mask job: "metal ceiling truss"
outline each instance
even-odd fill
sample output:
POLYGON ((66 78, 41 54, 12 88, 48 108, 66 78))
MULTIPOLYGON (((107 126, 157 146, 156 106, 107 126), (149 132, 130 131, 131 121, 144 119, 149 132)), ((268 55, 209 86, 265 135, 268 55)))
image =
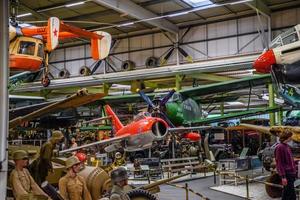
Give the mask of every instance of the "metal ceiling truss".
POLYGON ((95 2, 101 5, 103 5, 110 8, 122 13, 125 13, 132 17, 133 17, 139 20, 145 20, 145 22, 154 26, 172 33, 177 34, 179 30, 177 26, 169 21, 165 19, 153 20, 146 21, 146 19, 150 19, 152 18, 159 17, 159 16, 155 14, 141 6, 129 0, 124 0, 120 1, 116 0, 92 0, 95 2))

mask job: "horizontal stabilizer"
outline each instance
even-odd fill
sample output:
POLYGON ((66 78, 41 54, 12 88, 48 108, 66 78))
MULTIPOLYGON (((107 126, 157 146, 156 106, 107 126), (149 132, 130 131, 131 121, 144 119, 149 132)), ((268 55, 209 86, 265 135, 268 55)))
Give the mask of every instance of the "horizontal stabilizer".
POLYGON ((46 47, 48 51, 52 51, 53 50, 57 47, 59 43, 59 39, 60 23, 59 19, 56 17, 52 17, 48 19, 47 34, 47 45, 46 47))
POLYGON ((100 39, 96 38, 92 38, 91 41, 91 50, 92 58, 95 60, 99 60, 103 59, 107 57, 110 51, 111 45, 111 36, 109 33, 100 31, 96 31, 95 33, 103 37, 100 39))

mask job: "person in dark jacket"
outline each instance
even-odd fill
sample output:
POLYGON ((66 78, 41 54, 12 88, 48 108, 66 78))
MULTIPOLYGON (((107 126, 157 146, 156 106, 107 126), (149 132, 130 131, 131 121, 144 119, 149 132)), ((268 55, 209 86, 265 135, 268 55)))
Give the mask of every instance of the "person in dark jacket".
POLYGON ((278 173, 281 177, 282 181, 282 185, 284 186, 282 194, 282 200, 296 200, 296 195, 294 187, 294 183, 296 176, 296 169, 290 146, 288 144, 291 140, 292 136, 292 132, 288 130, 285 130, 280 134, 279 139, 280 143, 277 145, 275 150, 276 168, 278 173))

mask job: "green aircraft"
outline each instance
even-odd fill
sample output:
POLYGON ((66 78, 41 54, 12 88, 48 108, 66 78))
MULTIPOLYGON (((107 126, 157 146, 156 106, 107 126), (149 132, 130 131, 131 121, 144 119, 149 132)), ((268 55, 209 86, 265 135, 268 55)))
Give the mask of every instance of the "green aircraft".
MULTIPOLYGON (((107 96, 97 102, 101 104, 113 104, 128 103, 141 102, 143 99, 148 105, 148 111, 154 116, 158 116, 163 118, 170 124, 175 126, 186 125, 192 125, 216 122, 233 118, 238 118, 244 116, 253 116, 253 115, 271 112, 275 112, 279 109, 276 107, 251 110, 237 113, 228 114, 220 117, 206 118, 207 114, 201 107, 201 104, 207 102, 207 99, 200 97, 205 95, 229 92, 271 83, 271 75, 261 75, 241 79, 195 87, 178 91, 172 90, 164 96, 156 93, 151 93, 145 94, 141 89, 137 94, 117 96, 107 96)), ((219 95, 208 99, 211 103, 231 101, 236 101, 239 97, 239 95, 219 95)))

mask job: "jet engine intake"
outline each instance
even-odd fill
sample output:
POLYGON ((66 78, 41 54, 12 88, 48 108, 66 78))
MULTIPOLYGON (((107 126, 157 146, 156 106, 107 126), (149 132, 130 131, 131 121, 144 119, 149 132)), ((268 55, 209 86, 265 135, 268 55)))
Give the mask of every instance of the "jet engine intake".
POLYGON ((153 123, 152 126, 152 133, 155 139, 156 140, 160 140, 164 138, 166 136, 168 128, 164 123, 160 121, 157 121, 153 123))

